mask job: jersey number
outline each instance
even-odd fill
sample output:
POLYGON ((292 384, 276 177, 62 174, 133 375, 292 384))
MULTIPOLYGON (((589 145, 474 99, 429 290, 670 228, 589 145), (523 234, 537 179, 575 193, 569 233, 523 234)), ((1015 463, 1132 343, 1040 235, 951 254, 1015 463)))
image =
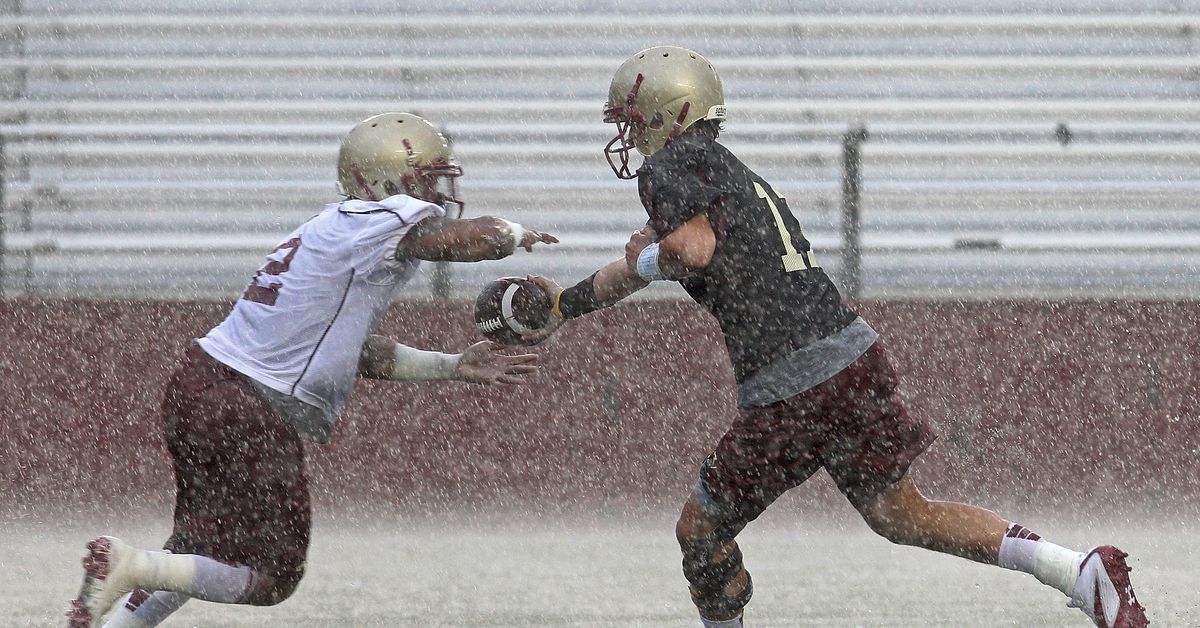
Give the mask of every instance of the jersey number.
POLYGON ((758 196, 765 200, 773 215, 784 246, 785 253, 781 258, 785 272, 803 271, 818 267, 811 248, 806 248, 803 252, 797 251, 792 239, 781 214, 771 195, 781 198, 772 189, 770 195, 761 183, 753 182, 754 187, 758 196))
POLYGON ((301 245, 300 237, 295 237, 278 246, 268 257, 268 262, 256 272, 249 285, 241 297, 246 300, 270 306, 275 305, 282 283, 277 277, 288 270, 291 262, 301 245), (280 251, 288 251, 279 259, 272 259, 280 251))

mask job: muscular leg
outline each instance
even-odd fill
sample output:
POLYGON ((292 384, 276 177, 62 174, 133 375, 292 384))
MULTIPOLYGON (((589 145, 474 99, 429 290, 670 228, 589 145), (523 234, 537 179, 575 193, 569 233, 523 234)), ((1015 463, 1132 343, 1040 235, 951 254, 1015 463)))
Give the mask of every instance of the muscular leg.
POLYGON ((1008 528, 1008 522, 989 510, 962 503, 928 500, 919 490, 914 480, 907 475, 858 508, 860 513, 871 529, 888 540, 898 544, 916 546, 989 564, 996 564, 1001 542, 1008 528))
POLYGON ((734 529, 705 513, 694 494, 686 501, 676 525, 676 534, 683 556, 683 572, 690 584, 691 597, 707 626, 738 619, 753 593, 751 576, 743 566, 741 552, 734 538, 744 525, 739 525, 734 529))
POLYGON ((894 543, 915 546, 1032 574, 1042 582, 1070 595, 1074 586, 1083 554, 1047 542, 1017 524, 1011 524, 989 510, 962 503, 928 500, 919 490, 914 480, 906 476, 860 506, 859 511, 872 530, 894 543))

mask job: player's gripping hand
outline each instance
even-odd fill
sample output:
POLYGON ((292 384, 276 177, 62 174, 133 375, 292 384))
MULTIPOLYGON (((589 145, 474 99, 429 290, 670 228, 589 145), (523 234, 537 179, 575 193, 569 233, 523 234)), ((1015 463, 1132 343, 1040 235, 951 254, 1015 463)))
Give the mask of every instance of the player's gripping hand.
POLYGON ((500 352, 506 346, 485 341, 481 341, 466 348, 458 361, 455 371, 455 378, 461 381, 483 384, 523 384, 541 369, 536 364, 538 357, 534 354, 509 355, 500 352))
POLYGON ((537 344, 547 339, 564 323, 565 319, 557 306, 563 288, 552 279, 538 275, 528 275, 527 280, 537 285, 545 290, 550 299, 551 312, 545 325, 533 333, 521 337, 527 344, 537 344))
POLYGON ((644 249, 657 241, 658 237, 654 229, 648 225, 633 233, 625 246, 625 259, 626 265, 632 274, 636 275, 638 262, 639 257, 644 249))

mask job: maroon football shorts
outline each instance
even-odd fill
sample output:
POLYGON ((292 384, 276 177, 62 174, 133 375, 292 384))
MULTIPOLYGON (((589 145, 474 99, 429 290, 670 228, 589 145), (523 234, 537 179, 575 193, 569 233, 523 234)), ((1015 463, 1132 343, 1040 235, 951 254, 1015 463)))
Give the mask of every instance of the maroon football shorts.
POLYGON ((937 438, 929 424, 909 417, 896 393, 897 377, 879 340, 866 353, 832 378, 798 395, 767 406, 740 409, 737 419, 719 442, 714 452, 702 463, 696 492, 706 510, 731 525, 744 524, 756 518, 784 492, 801 484, 823 466, 849 500, 857 508, 905 475, 911 463, 937 438))
POLYGON ((173 461, 177 489, 173 533, 164 548, 173 552, 201 554, 226 563, 251 566, 259 574, 272 577, 284 598, 302 577, 311 528, 310 506, 302 440, 284 423, 244 376, 210 357, 203 349, 193 343, 169 383, 163 405, 165 436, 173 461))

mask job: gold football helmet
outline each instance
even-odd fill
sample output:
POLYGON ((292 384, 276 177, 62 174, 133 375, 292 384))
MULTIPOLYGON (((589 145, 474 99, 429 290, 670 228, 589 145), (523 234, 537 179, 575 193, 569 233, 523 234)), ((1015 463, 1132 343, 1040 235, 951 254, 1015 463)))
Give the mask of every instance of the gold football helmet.
POLYGON ((460 216, 463 204, 456 194, 455 179, 462 175, 462 169, 453 160, 448 140, 427 120, 409 113, 383 113, 368 118, 357 124, 345 137, 340 147, 338 161, 338 184, 342 193, 349 197, 364 200, 379 200, 401 193, 444 206, 448 203, 457 204, 460 216))
POLYGON ((645 156, 652 155, 698 120, 724 120, 726 112, 721 81, 713 65, 698 53, 681 47, 660 46, 643 50, 627 60, 618 68, 610 85, 608 99, 604 111, 604 122, 617 124, 617 134, 605 147, 606 157, 615 174, 623 180, 637 176, 629 170, 629 152, 635 149, 645 156))

